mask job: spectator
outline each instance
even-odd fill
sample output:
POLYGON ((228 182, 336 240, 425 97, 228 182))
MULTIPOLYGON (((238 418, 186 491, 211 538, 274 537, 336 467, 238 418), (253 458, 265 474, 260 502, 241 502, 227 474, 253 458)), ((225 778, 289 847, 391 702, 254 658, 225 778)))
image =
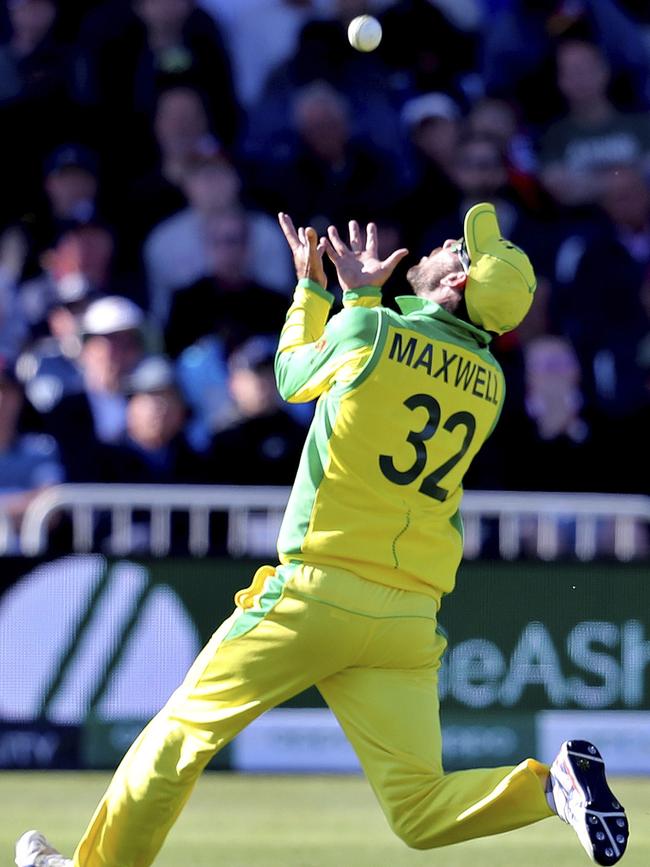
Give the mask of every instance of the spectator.
POLYGON ((227 385, 228 376, 224 345, 218 334, 209 334, 202 337, 181 352, 176 362, 176 375, 179 386, 190 408, 191 412, 187 427, 187 434, 193 448, 200 452, 205 452, 208 448, 214 432, 229 409, 230 401, 227 385))
POLYGON ((534 338, 524 347, 524 394, 522 403, 508 405, 486 454, 474 467, 470 484, 480 487, 548 491, 608 491, 621 480, 615 480, 610 470, 611 431, 602 416, 588 404, 582 391, 580 365, 574 349, 565 338, 547 335, 534 338))
POLYGON ((183 183, 187 172, 198 153, 218 150, 218 145, 210 133, 210 125, 203 97, 196 88, 185 86, 175 86, 163 90, 158 97, 153 124, 153 129, 158 151, 157 165, 136 181, 129 197, 133 240, 138 249, 146 236, 155 225, 188 205, 183 190, 183 183))
POLYGON ((5 364, 0 371, 0 509, 17 524, 34 496, 46 486, 63 482, 64 476, 54 440, 48 436, 40 434, 20 434, 20 421, 24 403, 23 391, 10 365, 5 364))
POLYGON ((46 251, 41 258, 43 270, 39 276, 23 283, 17 291, 21 308, 34 336, 42 336, 47 330, 45 320, 51 304, 59 295, 58 285, 61 280, 87 282, 93 292, 108 292, 114 285, 112 271, 115 247, 114 240, 109 230, 100 224, 88 224, 71 228, 61 235, 53 249, 46 251))
MULTIPOLYGON (((134 8, 146 31, 146 41, 154 73, 168 74, 170 81, 184 72, 187 78, 209 95, 211 112, 218 124, 216 132, 220 139, 230 145, 235 141, 238 122, 238 111, 233 89, 229 58, 219 29, 215 21, 196 7, 194 0, 134 0, 134 8)), ((136 87, 140 84, 144 97, 146 90, 151 86, 142 75, 140 82, 136 77, 136 87)), ((147 98, 148 106, 153 103, 147 98)))
POLYGON ((453 169, 455 155, 459 140, 461 114, 458 106, 452 98, 442 93, 428 93, 411 99, 403 106, 401 116, 403 122, 416 149, 426 158, 430 160, 443 171, 443 180, 447 180, 453 169))
MULTIPOLYGON (((537 277, 537 286, 534 303, 525 321, 518 330, 499 339, 495 345, 500 362, 508 364, 499 354, 499 349, 515 350, 513 341, 544 333, 548 326, 548 308, 550 289, 549 275, 553 273, 554 236, 543 228, 536 216, 529 213, 510 182, 505 154, 498 139, 485 135, 467 135, 457 147, 454 175, 460 194, 458 206, 434 224, 425 228, 419 245, 415 248, 423 254, 429 252, 440 237, 453 237, 458 234, 465 211, 477 202, 488 201, 495 205, 503 235, 526 250, 534 264, 537 277)), ((516 377, 513 372, 509 381, 514 384, 516 377)))
POLYGON ((509 182, 517 192, 522 201, 526 202, 531 209, 538 210, 543 206, 543 200, 537 177, 538 163, 531 138, 521 126, 518 110, 512 103, 501 99, 485 97, 476 101, 472 106, 466 118, 468 133, 473 136, 487 136, 498 140, 506 157, 509 182))
POLYGON ((245 342, 229 358, 229 385, 233 403, 233 413, 224 428, 215 435, 209 457, 207 473, 210 481, 229 484, 289 485, 293 481, 304 442, 305 429, 282 407, 275 382, 273 367, 277 342, 276 338, 254 337, 245 342))
MULTIPOLYGON (((211 269, 209 244, 206 240, 207 225, 215 218, 243 208, 241 201, 241 179, 234 167, 219 154, 219 153, 196 154, 185 175, 183 188, 189 202, 188 207, 168 219, 155 228, 146 241, 144 251, 150 294, 150 308, 158 322, 164 322, 167 318, 172 291, 204 277, 211 269)), ((244 213, 248 224, 246 249, 248 257, 244 267, 249 276, 285 293, 293 283, 290 261, 277 224, 268 215, 250 209, 244 213)))
POLYGON ((229 50, 232 57, 235 82, 239 101, 245 106, 252 106, 261 96, 263 87, 271 70, 285 64, 295 53, 301 28, 315 12, 312 0, 244 0, 200 0, 200 5, 223 25, 229 50))
POLYGON ((143 333, 144 318, 141 310, 131 300, 117 296, 107 296, 91 303, 83 316, 81 327, 83 344, 79 360, 83 381, 83 392, 63 396, 44 415, 44 427, 57 439, 68 477, 72 481, 96 481, 97 467, 101 465, 102 444, 119 442, 126 431, 127 400, 124 391, 124 381, 144 356, 143 333))
POLYGON ((189 445, 184 433, 188 410, 177 384, 172 364, 162 356, 149 356, 142 361, 125 381, 125 390, 128 396, 126 411, 126 429, 118 444, 105 449, 101 481, 112 482, 161 483, 186 483, 202 481, 198 456, 189 445))
POLYGON ((565 118, 551 125, 542 143, 541 158, 542 169, 541 178, 547 190, 560 205, 571 206, 590 204, 601 198, 603 190, 603 169, 609 166, 650 159, 650 122, 646 116, 624 115, 618 112, 607 95, 610 73, 607 61, 596 45, 573 40, 563 43, 558 47, 557 56, 558 85, 567 102, 568 113, 565 118))
POLYGON ((47 313, 48 334, 36 340, 20 357, 17 364, 18 375, 25 384, 26 393, 32 405, 40 412, 48 412, 65 394, 76 394, 83 390, 83 379, 79 363, 82 345, 79 333, 81 320, 95 293, 86 277, 78 273, 70 273, 57 280, 53 286, 54 295, 47 313))
POLYGON ((10 34, 7 42, 0 46, 0 118, 4 130, 12 132, 5 134, 0 142, 0 164, 3 168, 1 179, 3 191, 2 215, 16 218, 37 201, 38 189, 34 173, 21 173, 19 178, 14 170, 17 165, 41 165, 47 152, 54 144, 62 128, 66 129, 71 121, 71 106, 69 98, 68 77, 69 60, 64 47, 56 36, 57 2, 53 0, 8 0, 7 6, 10 25, 10 34))
POLYGON ((97 199, 99 188, 98 158, 90 149, 78 144, 71 143, 58 147, 46 160, 43 186, 48 202, 48 212, 44 217, 41 225, 36 225, 37 243, 40 250, 47 248, 65 231, 76 225, 82 225, 96 219, 98 210, 97 199))
POLYGON ((429 0, 399 0, 389 5, 380 17, 384 30, 384 37, 377 51, 389 70, 388 83, 400 95, 443 90, 459 97, 463 94, 462 80, 463 74, 473 70, 475 65, 475 43, 472 34, 457 27, 451 17, 429 0))
POLYGON ((57 5, 55 0, 8 0, 7 5, 11 29, 10 40, 0 48, 0 104, 17 100, 28 102, 34 99, 40 101, 56 92, 57 85, 61 86, 63 78, 62 71, 65 65, 64 53, 61 47, 54 42, 53 30, 57 15, 57 5))
POLYGON ((413 170, 414 176, 411 190, 402 203, 401 212, 407 240, 405 247, 417 242, 422 223, 422 216, 426 213, 428 221, 434 221, 457 207, 460 196, 459 190, 453 180, 460 137, 460 110, 456 103, 444 93, 428 93, 409 100, 403 107, 401 118, 413 147, 413 170))
MULTIPOLYGON (((96 469, 96 481, 112 483, 143 484, 172 484, 205 482, 205 477, 201 461, 189 444, 185 434, 188 410, 175 378, 173 367, 164 356, 150 356, 142 361, 124 381, 125 391, 128 397, 125 433, 118 443, 103 446, 100 453, 100 462, 96 469)), ((132 550, 151 551, 151 515, 137 511, 133 513, 131 546, 132 550)), ((176 554, 187 554, 189 528, 187 514, 171 514, 169 521, 171 550, 176 554)), ((104 546, 112 549, 114 543, 108 534, 109 526, 106 521, 99 523, 97 537, 104 540, 104 546)))
POLYGON ((559 42, 563 40, 588 40, 594 43, 611 64, 632 108, 645 108, 648 103, 648 71, 647 54, 637 24, 622 10, 618 0, 581 0, 575 3, 568 3, 557 0, 504 0, 485 28, 483 50, 483 75, 486 93, 491 96, 514 98, 524 113, 525 120, 536 126, 545 125, 556 118, 562 106, 553 86, 553 58, 559 42))
POLYGON ((387 70, 378 51, 368 53, 358 52, 350 46, 346 33, 349 22, 356 15, 367 11, 367 0, 333 0, 328 14, 318 16, 306 23, 301 32, 296 53, 288 62, 279 64, 271 73, 257 103, 249 108, 247 149, 262 162, 261 171, 272 153, 275 160, 286 158, 291 151, 295 129, 295 102, 301 98, 301 92, 318 84, 325 84, 345 100, 348 108, 346 122, 352 138, 399 161, 403 156, 403 143, 401 139, 395 95, 390 90, 387 70))
POLYGON ((27 241, 23 232, 18 227, 10 227, 0 237, 0 365, 6 364, 8 359, 16 358, 23 346, 28 334, 28 327, 18 299, 16 290, 23 272, 28 248, 27 241))
POLYGON ((122 131, 124 123, 152 116, 160 89, 173 84, 188 84, 198 88, 209 96, 209 114, 216 120, 215 134, 229 146, 236 138, 238 123, 238 110, 233 91, 229 61, 218 25, 191 0, 132 0, 132 12, 114 16, 114 2, 105 3, 95 15, 90 16, 81 36, 81 55, 78 67, 77 84, 80 98, 84 103, 101 107, 106 122, 103 126, 110 138, 109 143, 118 142, 116 123, 122 131))
POLYGON ((526 441, 526 448, 516 452, 524 458, 512 474, 511 483, 523 482, 523 488, 537 490, 603 490, 604 441, 597 442, 593 427, 588 420, 588 413, 580 386, 581 374, 577 357, 569 342, 559 337, 546 336, 531 340, 524 350, 526 396, 525 401, 526 416, 530 423, 527 437, 519 439, 522 445, 526 441), (597 480, 594 473, 595 466, 600 468, 597 480))
MULTIPOLYGON (((525 239, 532 256, 539 245, 535 240, 531 221, 509 181, 506 158, 499 140, 487 135, 467 135, 459 144, 456 150, 453 168, 453 177, 459 191, 458 203, 455 208, 443 217, 431 228, 426 227, 422 252, 431 250, 431 239, 442 237, 454 237, 462 223, 462 216, 469 207, 480 201, 489 201, 495 205, 504 235, 523 245, 525 239)), ((532 259, 539 268, 538 256, 532 259)))
POLYGON ((173 297, 170 314, 165 331, 165 342, 168 353, 174 358, 205 335, 216 335, 227 354, 249 337, 258 334, 278 334, 287 312, 287 301, 278 294, 248 277, 250 234, 246 213, 232 211, 212 218, 206 226, 206 239, 210 261, 209 275, 176 292, 173 297))
POLYGON ((553 303, 556 326, 569 337, 576 348, 582 367, 586 393, 601 411, 618 418, 621 429, 628 428, 631 437, 637 414, 649 401, 639 360, 640 348, 650 329, 650 322, 643 307, 642 290, 650 259, 650 192, 644 174, 638 167, 623 166, 603 171, 601 178, 601 204, 604 220, 590 238, 582 242, 575 257, 573 277, 563 284, 558 284, 553 303))
POLYGON ((500 205, 504 215, 499 217, 500 222, 505 216, 505 224, 508 228, 503 228, 509 238, 512 231, 512 225, 516 218, 514 193, 508 185, 508 176, 505 155, 498 139, 477 135, 465 137, 456 151, 455 178, 463 197, 462 208, 484 199, 492 201, 495 206, 500 205))
POLYGON ((297 93, 293 106, 297 140, 289 156, 272 172, 267 174, 272 200, 277 209, 288 205, 301 225, 312 225, 321 233, 325 231, 328 224, 345 222, 352 213, 362 221, 390 210, 397 200, 398 180, 393 166, 388 158, 352 135, 349 104, 345 97, 323 81, 309 84, 297 93))

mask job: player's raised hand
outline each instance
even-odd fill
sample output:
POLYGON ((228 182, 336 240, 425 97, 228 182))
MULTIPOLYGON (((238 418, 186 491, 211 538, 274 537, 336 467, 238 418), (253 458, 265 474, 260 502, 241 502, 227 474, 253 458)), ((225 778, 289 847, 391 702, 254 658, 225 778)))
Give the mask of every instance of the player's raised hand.
POLYGON ((391 275, 397 265, 409 252, 405 247, 392 252, 384 261, 378 258, 378 240, 376 223, 367 224, 365 243, 357 220, 350 220, 349 225, 349 247, 342 241, 336 228, 332 225, 328 229, 328 238, 321 239, 329 258, 335 266, 342 290, 355 289, 364 286, 372 286, 381 287, 391 275))
POLYGON ((319 242, 317 233, 313 227, 299 227, 297 231, 289 214, 279 212, 278 217, 279 223, 291 250, 297 277, 298 279, 307 278, 319 284, 324 289, 327 285, 327 279, 323 265, 323 255, 325 251, 325 245, 323 239, 319 242))

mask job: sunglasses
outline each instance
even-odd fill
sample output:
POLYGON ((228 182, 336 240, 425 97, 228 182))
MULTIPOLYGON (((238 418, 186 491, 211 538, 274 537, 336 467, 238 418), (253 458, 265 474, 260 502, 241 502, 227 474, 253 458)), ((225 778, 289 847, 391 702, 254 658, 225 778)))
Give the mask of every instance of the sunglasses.
POLYGON ((457 254, 464 272, 468 274, 470 268, 471 262, 466 246, 464 238, 461 238, 449 248, 452 252, 457 254))

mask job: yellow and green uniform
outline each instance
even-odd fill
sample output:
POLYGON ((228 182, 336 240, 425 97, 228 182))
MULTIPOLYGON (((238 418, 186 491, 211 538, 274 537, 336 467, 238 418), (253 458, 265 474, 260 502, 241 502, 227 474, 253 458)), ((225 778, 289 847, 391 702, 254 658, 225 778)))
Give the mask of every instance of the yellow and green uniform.
POLYGON ((504 377, 488 347, 490 335, 455 317, 435 303, 410 296, 398 298, 402 316, 380 306, 380 291, 370 288, 344 294, 344 310, 325 324, 334 298, 317 284, 304 279, 299 284, 281 336, 275 372, 281 395, 288 401, 319 399, 277 545, 281 563, 296 561, 338 566, 385 585, 429 594, 438 600, 452 589, 462 553, 462 527, 459 511, 464 473, 498 419, 504 397, 504 377))
POLYGON ((452 589, 463 542, 459 510, 462 476, 498 418, 504 392, 503 375, 488 349, 489 336, 431 303, 412 298, 401 298, 402 316, 380 307, 378 290, 367 289, 345 294, 345 309, 326 324, 333 297, 310 281, 300 281, 282 334, 275 366, 280 394, 292 401, 319 399, 279 538, 280 565, 260 567, 248 588, 236 594, 234 613, 218 628, 174 694, 136 740, 119 767, 74 855, 74 867, 148 867, 210 758, 258 715, 316 684, 350 740, 391 827, 410 847, 430 848, 513 829, 552 815, 543 792, 549 768, 529 758, 517 766, 444 773, 436 677, 446 642, 436 627, 440 598, 452 589))

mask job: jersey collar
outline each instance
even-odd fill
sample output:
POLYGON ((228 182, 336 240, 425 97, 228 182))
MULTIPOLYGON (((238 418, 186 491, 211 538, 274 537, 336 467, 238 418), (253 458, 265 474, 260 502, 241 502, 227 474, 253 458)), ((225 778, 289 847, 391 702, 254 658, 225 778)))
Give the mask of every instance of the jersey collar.
POLYGON ((441 307, 437 302, 412 295, 399 296, 395 299, 402 313, 406 316, 418 317, 423 316, 435 318, 470 334, 481 344, 488 345, 492 338, 489 333, 464 320, 458 318, 441 307))

